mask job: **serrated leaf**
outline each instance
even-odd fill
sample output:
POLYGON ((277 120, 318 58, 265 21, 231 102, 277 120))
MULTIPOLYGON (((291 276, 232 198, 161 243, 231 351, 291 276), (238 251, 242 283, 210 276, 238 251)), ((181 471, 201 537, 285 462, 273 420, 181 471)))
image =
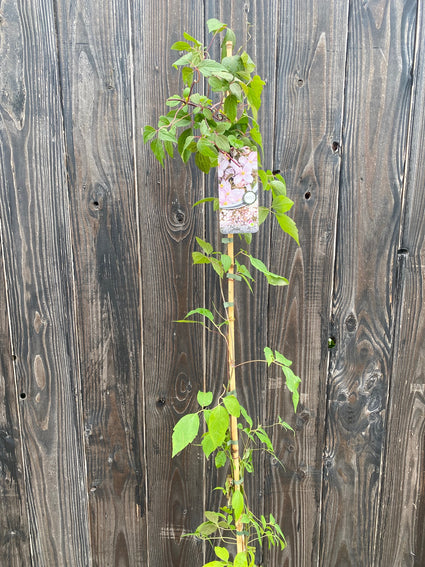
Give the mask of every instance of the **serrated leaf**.
MULTIPOLYGON (((247 96, 248 101, 253 108, 258 111, 261 105, 261 96, 264 84, 266 83, 259 77, 261 76, 255 75, 249 85, 249 88, 247 96)), ((253 117, 256 118, 256 116, 253 117)))
POLYGON ((299 235, 297 227, 293 219, 284 214, 276 214, 276 218, 282 230, 294 239, 299 246, 299 235))
POLYGON ((164 141, 164 146, 165 150, 170 157, 171 158, 173 158, 174 150, 174 144, 170 141, 164 141))
POLYGON ((144 127, 143 134, 143 139, 144 143, 146 143, 152 139, 156 134, 156 129, 151 126, 147 125, 144 127))
MULTIPOLYGON (((209 433, 207 433, 203 438, 201 442, 201 445, 206 458, 208 459, 210 455, 216 448, 215 444, 213 439, 209 433)), ((208 424, 207 418, 206 420, 207 424, 208 424)))
POLYGON ((248 562, 248 553, 244 551, 243 552, 239 552, 236 556, 234 560, 233 567, 249 567, 248 562))
POLYGON ((289 391, 293 394, 292 398, 294 410, 296 412, 297 407, 299 399, 298 387, 301 381, 299 377, 295 375, 291 368, 285 366, 281 366, 282 370, 285 376, 286 381, 286 385, 289 391))
POLYGON ((172 437, 172 458, 176 455, 194 440, 198 433, 200 423, 199 416, 196 412, 195 414, 188 414, 184 416, 178 421, 174 427, 172 437))
POLYGON ((208 78, 208 82, 213 92, 224 92, 228 90, 229 88, 229 82, 226 80, 219 77, 213 76, 212 76, 208 78))
MULTIPOLYGON (((195 163, 196 165, 203 173, 208 174, 211 168, 215 166, 216 164, 212 162, 210 157, 206 156, 199 152, 198 151, 195 155, 195 163)), ((214 161, 217 161, 217 157, 216 160, 214 161)))
POLYGON ((234 514, 234 518, 235 522, 237 522, 241 515, 243 511, 244 507, 244 498, 242 493, 240 490, 236 490, 233 492, 232 499, 232 506, 234 514))
POLYGON ((285 213, 291 209, 294 204, 292 200, 287 197, 283 195, 278 195, 273 198, 272 206, 275 212, 279 214, 281 214, 285 213))
POLYGON ((227 29, 227 24, 225 24, 214 18, 212 18, 207 20, 207 26, 210 33, 217 33, 224 30, 226 27, 227 29))
POLYGON ((239 72, 244 70, 244 64, 240 55, 233 55, 231 56, 227 56, 222 59, 222 63, 225 68, 231 73, 235 75, 239 72))
POLYGON ((219 260, 215 258, 211 258, 211 264, 213 268, 220 277, 221 278, 223 278, 224 274, 224 270, 222 265, 220 261, 219 260))
POLYGON ((264 190, 268 190, 266 189, 265 189, 268 185, 268 177, 265 171, 261 169, 259 169, 258 172, 260 179, 264 188, 264 190))
POLYGON ((252 128, 249 133, 252 138, 260 147, 262 150, 263 146, 262 137, 260 131, 256 128, 252 128))
POLYGON ((215 546, 214 550, 216 555, 221 559, 224 561, 228 561, 230 555, 228 550, 227 549, 223 547, 215 546))
POLYGON ((237 110, 238 102, 237 98, 234 94, 230 94, 225 98, 224 105, 224 111, 225 113, 232 122, 236 119, 237 115, 237 110))
POLYGON ((242 406, 240 406, 241 413, 244 418, 248 424, 251 429, 253 425, 253 422, 251 418, 244 407, 242 406))
POLYGON ((275 197, 279 195, 286 196, 286 183, 276 179, 275 179, 269 182, 269 184, 272 189, 273 195, 275 197))
POLYGON ((269 272, 264 274, 269 284, 275 286, 285 286, 289 284, 289 281, 285 277, 269 272))
POLYGON ((214 136, 214 142, 217 147, 221 150, 228 153, 230 150, 230 144, 228 139, 225 135, 221 134, 218 134, 214 136))
POLYGON ((201 74, 206 77, 209 77, 213 75, 223 73, 221 72, 226 72, 226 68, 220 63, 210 59, 204 59, 199 63, 198 68, 201 74))
MULTIPOLYGON (((213 523, 208 521, 204 522, 197 527, 196 532, 205 537, 207 537, 211 535, 217 530, 217 526, 213 523)), ((221 567, 223 567, 221 563, 216 562, 221 567)))
POLYGON ((205 241, 199 237, 195 237, 198 244, 203 251, 208 255, 213 253, 213 247, 210 242, 205 241))
POLYGON ((239 402, 235 396, 233 395, 228 395, 223 398, 223 403, 227 410, 229 414, 233 416, 238 418, 240 415, 241 411, 239 402))
POLYGON ((213 393, 211 392, 206 392, 198 391, 197 395, 197 399, 198 403, 201 407, 206 407, 210 405, 212 403, 213 399, 213 393))
POLYGON ((193 251, 195 252, 192 252, 192 256, 193 264, 207 264, 211 263, 211 259, 206 256, 202 253, 197 251, 193 251))
POLYGON ((173 67, 177 68, 179 66, 188 65, 192 62, 193 54, 194 53, 187 53, 178 59, 173 63, 173 67))
POLYGON ((259 209, 259 215, 258 220, 260 226, 267 218, 270 213, 270 209, 266 207, 260 206, 259 209))
POLYGON ((269 366, 273 363, 275 358, 273 352, 269 347, 265 347, 264 350, 264 352, 268 366, 269 366))
POLYGON ((161 140, 165 141, 169 141, 173 143, 177 143, 177 139, 175 131, 171 130, 168 130, 164 128, 160 128, 158 132, 158 138, 161 140))
POLYGON ((181 70, 182 74, 182 78, 185 85, 189 86, 192 84, 194 71, 191 67, 185 67, 181 70))
POLYGON ((180 154, 181 156, 186 146, 186 142, 189 137, 192 137, 193 132, 191 128, 188 128, 181 133, 178 139, 177 146, 180 154))

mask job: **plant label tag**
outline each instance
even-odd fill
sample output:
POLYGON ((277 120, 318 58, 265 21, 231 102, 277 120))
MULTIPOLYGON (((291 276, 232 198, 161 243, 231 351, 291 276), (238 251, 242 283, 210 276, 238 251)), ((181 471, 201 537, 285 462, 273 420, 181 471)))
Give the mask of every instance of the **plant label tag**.
POLYGON ((231 150, 229 154, 220 152, 218 160, 220 232, 224 234, 234 234, 253 233, 257 232, 259 227, 258 218, 258 160, 257 151, 247 147, 231 150))

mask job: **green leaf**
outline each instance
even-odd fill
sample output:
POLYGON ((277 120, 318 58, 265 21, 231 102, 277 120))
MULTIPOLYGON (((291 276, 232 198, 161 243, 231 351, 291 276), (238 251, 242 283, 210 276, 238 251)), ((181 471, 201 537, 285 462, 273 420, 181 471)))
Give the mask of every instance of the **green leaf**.
POLYGON ((211 202, 216 200, 216 198, 214 197, 206 197, 208 198, 204 198, 196 202, 191 206, 194 207, 207 202, 211 202))
POLYGON ((232 82, 231 84, 230 82, 229 88, 230 92, 236 96, 239 101, 242 99, 242 89, 240 85, 236 82, 232 82))
POLYGON ((173 143, 177 143, 177 139, 175 131, 171 130, 168 130, 164 128, 160 128, 158 132, 158 138, 161 140, 165 141, 169 141, 173 143))
POLYGON ((274 197, 275 197, 279 195, 286 196, 286 183, 276 179, 270 182, 270 186, 271 186, 274 197))
POLYGON ((197 251, 193 251, 195 252, 192 252, 192 256, 193 264, 207 264, 211 263, 211 259, 206 256, 202 253, 197 251))
POLYGON ((200 153, 205 156, 215 158, 217 157, 218 153, 217 149, 208 141, 203 138, 200 138, 197 143, 197 148, 200 153))
POLYGON ((224 466, 225 465, 227 461, 227 457, 225 452, 223 451, 218 451, 215 456, 215 464, 216 468, 220 468, 224 466))
POLYGON ((238 101, 237 97, 233 94, 229 94, 225 99, 224 104, 224 111, 225 113, 232 122, 236 119, 237 115, 237 111, 238 101))
POLYGON ((294 410, 296 412, 297 407, 299 400, 298 386, 302 380, 297 376, 294 373, 290 368, 286 366, 281 366, 282 370, 284 373, 286 380, 286 384, 289 391, 293 394, 292 398, 294 410))
POLYGON ((206 407, 210 405, 212 403, 213 399, 213 393, 211 392, 206 392, 198 391, 197 398, 198 404, 202 407, 206 407))
POLYGON ((173 63, 173 67, 177 68, 179 66, 188 65, 192 62, 193 54, 194 53, 188 53, 181 57, 173 63))
MULTIPOLYGON (((205 537, 207 537, 213 534, 217 529, 217 525, 213 523, 208 521, 201 524, 197 527, 196 532, 205 537)), ((214 563, 218 563, 219 567, 223 567, 222 563, 216 562, 212 562, 214 563)))
POLYGON ((273 208, 276 213, 281 214, 285 213, 291 209, 294 204, 294 202, 290 199, 282 194, 280 194, 273 198, 273 202, 272 204, 273 208))
POLYGON ((269 366, 273 363, 275 358, 273 354, 273 352, 269 347, 265 347, 264 350, 264 352, 268 366, 269 366))
POLYGON ((191 67, 185 67, 181 70, 182 74, 182 78, 185 85, 189 86, 192 84, 194 71, 191 67))
POLYGON ((227 45, 226 47, 227 42, 232 42, 232 49, 236 48, 235 47, 236 41, 236 37, 233 31, 229 28, 227 28, 225 36, 221 45, 221 59, 224 59, 227 55, 227 45))
POLYGON ((265 171, 261 169, 259 169, 258 172, 260 179, 265 190, 267 190, 266 188, 268 185, 268 177, 265 171))
POLYGON ((224 92, 228 90, 229 88, 229 83, 227 80, 214 76, 212 76, 208 78, 208 82, 213 92, 224 92))
POLYGON ((196 165, 203 173, 208 174, 211 168, 215 166, 215 163, 212 163, 210 158, 206 156, 201 153, 197 152, 195 155, 195 163, 196 165))
POLYGON ((228 561, 229 557, 229 551, 225 548, 216 546, 214 549, 215 553, 217 556, 218 557, 224 561, 228 561))
POLYGON ((192 137, 193 140, 193 133, 192 128, 189 128, 185 130, 179 136, 177 144, 180 155, 182 155, 184 150, 186 146, 186 142, 189 137, 192 137))
POLYGON ((228 153, 230 150, 230 144, 228 139, 225 135, 221 134, 216 134, 213 139, 215 144, 219 149, 228 153))
POLYGON ((151 126, 147 125, 144 127, 143 134, 143 139, 144 143, 146 143, 152 139, 154 136, 155 138, 156 130, 156 129, 151 126))
POLYGON ((191 45, 186 42, 182 41, 177 41, 179 42, 175 42, 170 48, 171 50, 184 51, 190 51, 193 49, 191 45))
POLYGON ((249 55, 249 54, 244 51, 241 55, 241 58, 243 62, 246 71, 250 73, 252 73, 254 70, 256 66, 255 64, 249 55))
POLYGON ((174 146, 172 142, 170 141, 164 141, 164 147, 168 155, 172 158, 173 158, 174 150, 174 146))
POLYGON ((221 279, 224 275, 224 270, 221 261, 215 258, 211 258, 211 264, 213 268, 219 276, 221 279))
POLYGON ((214 449, 221 445, 225 439, 226 433, 229 427, 229 416, 228 412, 224 406, 220 405, 214 408, 211 412, 208 423, 208 432, 212 440, 214 445, 214 449))
POLYGON ((224 30, 226 27, 227 29, 227 24, 225 24, 214 18, 212 18, 207 20, 207 26, 210 33, 217 33, 224 30))
POLYGON ((224 272, 228 272, 231 267, 232 263, 232 259, 226 254, 221 254, 221 261, 224 271, 224 272))
POLYGON ((227 70, 222 64, 210 59, 204 59, 199 63, 198 68, 201 74, 206 77, 210 77, 212 75, 224 72, 227 70))
POLYGON ((207 254, 212 254, 213 252, 213 246, 208 242, 203 240, 199 237, 195 237, 198 244, 203 251, 207 254))
POLYGON ((164 161, 165 153, 162 141, 156 138, 152 140, 150 146, 152 151, 157 159, 161 164, 163 167, 164 165, 164 161))
POLYGON ((244 507, 244 498, 242 493, 241 490, 236 490, 233 492, 232 499, 232 506, 234 513, 234 519, 236 523, 238 519, 239 519, 243 511, 244 507))
POLYGON ((247 95, 248 101, 253 109, 258 110, 261 105, 261 96, 264 84, 266 83, 259 77, 261 76, 255 75, 252 79, 251 83, 249 85, 249 89, 247 95))
POLYGON ((289 284, 289 282, 285 277, 269 272, 264 274, 269 284, 275 286, 285 286, 289 284))
POLYGON ((213 439, 209 433, 208 433, 206 434, 205 434, 202 440, 201 445, 206 458, 208 459, 211 453, 217 448, 214 443, 213 439))
POLYGON ((240 406, 241 413, 244 418, 248 424, 251 429, 253 425, 253 423, 252 419, 249 415, 246 410, 243 406, 240 406))
POLYGON ((299 246, 299 236, 297 227, 293 219, 284 214, 275 214, 281 229, 294 239, 299 246))
POLYGON ((276 361, 288 367, 292 365, 292 362, 283 355, 277 351, 275 351, 275 353, 276 361))
POLYGON ((262 137, 260 131, 256 128, 252 128, 249 133, 252 138, 259 146, 262 150, 263 146, 262 137))
POLYGON ((266 207, 260 206, 259 209, 259 225, 261 225, 267 218, 270 213, 270 209, 266 207))
POLYGON ((247 552, 243 551, 244 552, 239 552, 236 556, 234 560, 233 567, 249 567, 248 562, 248 556, 247 552))
POLYGON ((212 561, 205 564, 204 563, 203 567, 222 567, 225 565, 220 561, 212 561))
POLYGON ((231 73, 235 75, 239 72, 245 70, 243 61, 242 60, 241 56, 237 55, 232 55, 234 56, 227 56, 222 59, 222 63, 225 68, 231 73))
POLYGON ((172 437, 172 458, 176 455, 195 439, 198 433, 200 423, 198 413, 188 414, 184 416, 178 421, 174 427, 172 437))
POLYGON ((209 309, 203 308, 197 308, 193 310, 186 314, 184 318, 186 319, 191 316, 195 314, 199 314, 204 317, 208 319, 212 322, 214 322, 214 317, 212 313, 209 309))
POLYGON ((229 414, 233 416, 238 418, 240 415, 241 411, 239 402, 235 396, 234 395, 230 395, 223 398, 223 402, 229 414))

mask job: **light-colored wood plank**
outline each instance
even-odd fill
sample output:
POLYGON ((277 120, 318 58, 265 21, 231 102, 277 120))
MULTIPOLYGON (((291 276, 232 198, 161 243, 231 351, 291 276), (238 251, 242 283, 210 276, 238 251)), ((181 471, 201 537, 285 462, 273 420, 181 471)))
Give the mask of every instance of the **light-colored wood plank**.
POLYGON ((31 2, 6 2, 2 5, 0 82, 2 95, 0 103, 0 156, 2 164, 0 179, 0 209, 5 269, 7 281, 11 333, 17 386, 20 397, 20 417, 31 547, 31 562, 35 565, 62 565, 85 566, 90 564, 86 482, 80 408, 80 385, 73 305, 73 282, 68 193, 65 162, 53 2, 35 0, 31 2))
POLYGON ((265 564, 299 566, 314 565, 318 562, 321 509, 322 455, 326 407, 327 343, 333 273, 334 248, 336 231, 338 194, 341 157, 338 150, 341 143, 348 11, 348 2, 312 1, 280 2, 279 12, 276 95, 275 124, 275 168, 280 170, 286 180, 288 196, 296 203, 289 215, 296 221, 300 235, 300 247, 277 227, 272 232, 272 271, 287 276, 290 281, 289 288, 270 291, 269 316, 270 323, 269 344, 293 361, 293 371, 302 378, 298 411, 294 417, 290 393, 285 389, 281 374, 275 370, 270 374, 267 396, 267 415, 279 414, 295 428, 295 434, 279 432, 273 439, 284 468, 276 462, 266 461, 265 510, 278 518, 287 539, 287 547, 282 556, 275 548, 266 552, 265 564))
POLYGON ((400 224, 400 210, 411 84, 411 72, 416 11, 416 3, 399 1, 367 3, 355 1, 350 6, 342 168, 338 220, 337 254, 333 308, 333 321, 336 346, 333 351, 328 383, 328 407, 324 471, 321 560, 324 565, 374 565, 374 548, 381 535, 376 530, 381 501, 380 497, 385 425, 391 362, 395 261, 400 224))

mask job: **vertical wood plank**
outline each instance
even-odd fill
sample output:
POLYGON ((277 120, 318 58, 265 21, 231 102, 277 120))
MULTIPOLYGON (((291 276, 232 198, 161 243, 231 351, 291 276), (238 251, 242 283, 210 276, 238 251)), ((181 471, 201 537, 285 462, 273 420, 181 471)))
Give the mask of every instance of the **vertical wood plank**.
POLYGON ((271 270, 290 278, 288 289, 270 289, 269 316, 269 344, 293 361, 293 371, 302 378, 300 403, 295 417, 290 396, 284 385, 281 374, 275 370, 271 372, 267 397, 267 415, 279 414, 295 428, 295 434, 279 432, 274 436, 273 441, 283 468, 276 462, 266 461, 266 477, 265 481, 266 514, 276 515, 287 539, 287 547, 283 555, 275 549, 265 552, 265 564, 301 566, 317 564, 319 551, 323 438, 326 408, 327 342, 331 295, 340 165, 339 147, 341 143, 345 72, 348 2, 314 1, 280 2, 279 11, 275 124, 275 169, 280 170, 287 182, 287 194, 296 203, 289 215, 296 221, 300 235, 300 247, 278 228, 273 229, 271 270))
POLYGON ((425 402, 424 355, 423 348, 425 332, 424 293, 425 235, 424 231, 425 201, 423 188, 425 184, 423 165, 425 157, 425 75, 423 63, 425 55, 425 12, 423 2, 418 2, 419 9, 416 25, 416 44, 414 58, 414 77, 409 152, 404 194, 404 219, 398 253, 398 272, 395 290, 397 302, 397 315, 394 321, 395 335, 391 384, 388 408, 388 422, 386 434, 386 451, 383 469, 382 509, 379 523, 375 564, 382 566, 392 564, 418 566, 425 564, 425 444, 425 402))
POLYGON ((64 159, 53 2, 35 0, 31 2, 3 2, 2 7, 2 63, 0 69, 1 98, 0 105, 1 214, 4 258, 8 290, 13 352, 16 356, 15 369, 20 402, 25 480, 31 539, 31 561, 37 565, 66 565, 85 566, 90 564, 86 484, 79 399, 80 387, 73 306, 69 208, 64 159))
POLYGON ((204 553, 202 544, 193 538, 182 538, 183 534, 194 530, 202 522, 204 463, 199 448, 190 447, 171 460, 171 437, 174 424, 186 413, 197 409, 196 396, 204 382, 203 359, 204 335, 197 327, 172 323, 193 308, 204 305, 204 285, 203 270, 193 269, 191 253, 194 247, 194 235, 203 235, 203 219, 199 211, 193 211, 192 204, 204 196, 204 182, 202 174, 182 164, 179 159, 168 160, 163 171, 147 145, 143 146, 141 134, 144 124, 156 125, 160 115, 166 114, 165 98, 179 91, 178 72, 171 67, 179 54, 168 49, 176 41, 182 39, 184 30, 196 37, 203 38, 203 4, 202 0, 161 2, 137 0, 134 4, 135 83, 138 152, 137 163, 141 233, 141 268, 146 406, 145 434, 148 474, 147 481, 148 565, 201 565, 204 553))
POLYGON ((144 403, 140 312, 139 243, 133 141, 133 112, 130 4, 126 1, 108 0, 93 3, 77 0, 64 0, 58 3, 61 66, 63 74, 64 119, 68 157, 78 313, 78 332, 81 363, 83 407, 87 463, 93 565, 147 565, 147 550, 145 489, 146 473, 143 438, 144 418, 144 403))
POLYGON ((30 556, 29 533, 25 499, 25 488, 23 474, 22 451, 18 410, 18 399, 14 380, 12 347, 10 339, 6 287, 4 275, 3 254, 1 250, 0 257, 0 559, 0 564, 12 567, 19 567, 30 564, 30 556))
POLYGON ((390 370, 392 339, 394 262, 399 230, 400 204, 411 87, 411 72, 416 10, 416 3, 399 1, 366 3, 353 0, 350 11, 344 132, 334 297, 333 302, 333 331, 336 341, 329 374, 326 448, 324 470, 321 560, 323 564, 365 566, 374 564, 374 548, 381 535, 376 530, 380 501, 380 481, 390 370))

